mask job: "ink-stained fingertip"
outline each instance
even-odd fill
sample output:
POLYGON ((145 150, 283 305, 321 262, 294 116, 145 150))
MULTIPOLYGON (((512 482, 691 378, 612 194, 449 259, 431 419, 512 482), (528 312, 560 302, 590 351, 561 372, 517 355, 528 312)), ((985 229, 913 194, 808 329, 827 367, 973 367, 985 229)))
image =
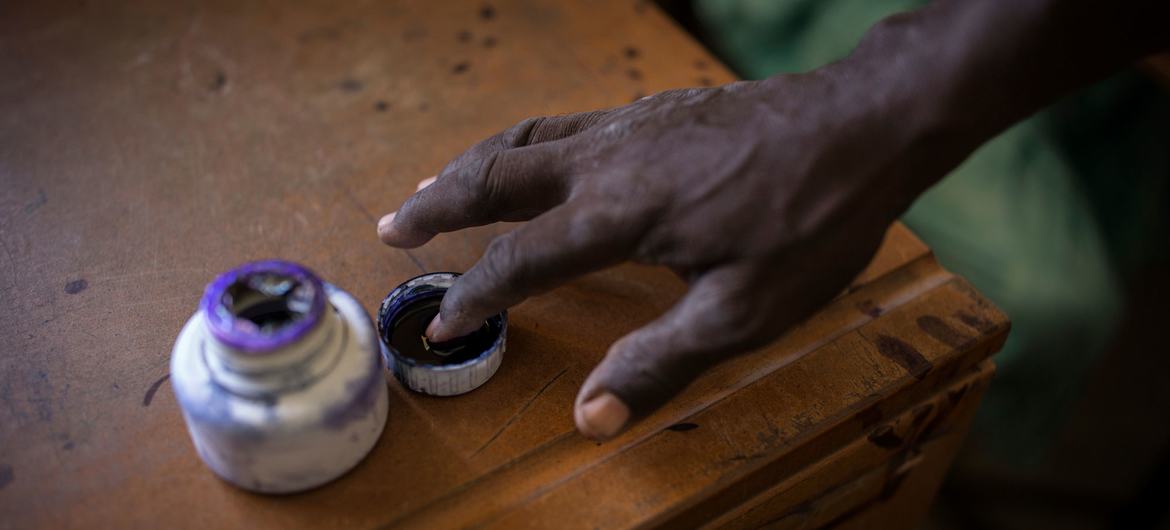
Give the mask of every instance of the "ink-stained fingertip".
POLYGON ((630 419, 630 410, 628 406, 612 393, 605 392, 580 404, 576 407, 574 416, 578 430, 585 436, 593 440, 602 441, 610 439, 623 431, 630 419))
POLYGON ((446 339, 439 331, 442 325, 441 313, 436 315, 429 324, 425 332, 427 339, 433 342, 444 342, 446 339))
POLYGON ((428 340, 434 342, 446 342, 472 333, 482 325, 482 321, 461 322, 457 321, 447 322, 442 319, 440 314, 436 314, 435 318, 429 324, 425 333, 428 340))

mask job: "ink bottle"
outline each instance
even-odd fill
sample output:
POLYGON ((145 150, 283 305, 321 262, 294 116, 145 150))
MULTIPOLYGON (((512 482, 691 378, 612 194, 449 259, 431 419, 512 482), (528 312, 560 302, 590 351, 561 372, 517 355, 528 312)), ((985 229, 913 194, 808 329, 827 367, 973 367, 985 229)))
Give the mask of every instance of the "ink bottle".
POLYGON ((172 385, 199 457, 220 477, 242 488, 263 493, 288 493, 309 489, 339 477, 363 459, 377 441, 385 425, 388 409, 388 392, 377 334, 362 306, 346 292, 322 281, 307 268, 286 261, 262 261, 245 264, 221 275, 209 284, 196 312, 180 332, 171 357, 172 385))
POLYGON ((485 383, 498 370, 506 347, 507 315, 506 310, 490 317, 475 331, 463 337, 440 343, 429 342, 425 335, 426 327, 438 312, 443 295, 460 274, 450 272, 428 273, 411 279, 392 290, 382 302, 377 316, 378 330, 387 364, 397 379, 412 391, 435 396, 452 396, 469 392, 485 383))

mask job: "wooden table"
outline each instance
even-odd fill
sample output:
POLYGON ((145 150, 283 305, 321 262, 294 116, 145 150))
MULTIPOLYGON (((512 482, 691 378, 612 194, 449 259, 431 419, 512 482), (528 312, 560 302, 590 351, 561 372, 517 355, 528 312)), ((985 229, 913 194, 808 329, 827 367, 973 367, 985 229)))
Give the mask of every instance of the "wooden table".
POLYGON ((907 229, 895 225, 876 260, 848 292, 770 348, 714 369, 667 407, 613 442, 594 444, 575 433, 570 409, 578 387, 610 342, 667 309, 685 287, 662 269, 627 265, 589 276, 514 308, 508 355, 497 377, 469 396, 443 399, 414 395, 391 381, 391 413, 384 436, 365 462, 346 477, 309 493, 280 497, 247 494, 216 479, 196 457, 167 382, 168 359, 174 338, 212 275, 247 260, 276 256, 301 262, 355 294, 370 311, 394 285, 424 270, 466 270, 504 225, 446 235, 411 253, 379 245, 373 224, 465 146, 527 116, 611 106, 666 88, 728 82, 733 77, 652 5, 625 1, 357 2, 306 1, 257 3, 211 2, 5 3, 0 8, 0 480, 0 527, 345 528, 731 526, 807 527, 836 522, 906 526, 921 516, 961 439, 993 369, 987 358, 1005 339, 1008 321, 963 281, 943 270, 907 229))

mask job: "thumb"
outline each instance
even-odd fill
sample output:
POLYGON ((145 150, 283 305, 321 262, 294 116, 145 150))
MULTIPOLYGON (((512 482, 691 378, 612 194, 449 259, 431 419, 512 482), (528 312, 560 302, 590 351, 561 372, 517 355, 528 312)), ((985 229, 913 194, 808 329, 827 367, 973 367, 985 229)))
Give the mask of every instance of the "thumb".
POLYGON ((577 397, 574 413, 577 428, 583 435, 596 440, 608 439, 623 431, 634 421, 656 410, 714 364, 759 346, 778 335, 780 330, 768 329, 766 312, 757 311, 765 294, 752 288, 744 266, 728 266, 705 273, 696 280, 684 298, 657 320, 615 342, 605 357, 585 381, 577 397))

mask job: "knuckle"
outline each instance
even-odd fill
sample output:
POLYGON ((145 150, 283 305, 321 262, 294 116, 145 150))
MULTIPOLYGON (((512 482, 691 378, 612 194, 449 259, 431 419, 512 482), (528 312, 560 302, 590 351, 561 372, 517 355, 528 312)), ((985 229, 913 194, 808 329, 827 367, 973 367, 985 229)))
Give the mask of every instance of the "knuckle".
POLYGON ((482 213, 483 206, 490 203, 493 196, 498 192, 497 187, 499 183, 491 176, 501 152, 491 152, 485 156, 466 164, 458 171, 446 177, 445 196, 446 200, 452 201, 452 206, 460 208, 466 211, 468 215, 475 217, 482 213))
POLYGON ((511 232, 497 237, 489 244, 481 261, 484 277, 495 287, 506 292, 519 292, 523 285, 522 278, 524 274, 522 267, 523 261, 519 258, 515 233, 511 232))
POLYGON ((577 130, 585 130, 590 128, 597 124, 607 117, 611 112, 607 110, 595 110, 583 114, 578 117, 577 124, 577 130))
POLYGON ((613 371, 611 377, 617 379, 618 386, 622 387, 634 406, 639 407, 653 408, 677 393, 690 382, 701 368, 692 363, 672 358, 669 353, 661 351, 647 340, 636 333, 619 340, 614 346, 613 371))
POLYGON ((723 351, 738 352, 754 349, 767 344, 776 334, 770 318, 770 313, 764 309, 758 294, 742 291, 722 290, 713 294, 701 316, 704 322, 701 326, 695 326, 696 330, 700 330, 699 337, 710 341, 713 348, 723 351))
POLYGON ((507 151, 493 153, 483 160, 475 172, 469 172, 466 184, 469 192, 476 198, 478 203, 492 204, 504 195, 503 190, 507 180, 503 167, 507 165, 505 160, 507 151))
POLYGON ((728 93, 735 93, 748 91, 753 89, 757 86, 757 82, 749 81, 736 81, 734 82, 722 85, 719 89, 723 92, 728 93))
POLYGON ((440 311, 444 320, 459 320, 465 317, 469 313, 463 292, 458 286, 449 289, 442 299, 440 307, 440 311))
POLYGON ((576 240, 583 238, 592 238, 595 234, 608 232, 621 224, 621 210, 603 202, 588 208, 583 208, 573 213, 569 227, 569 239, 576 240))
POLYGON ((580 188, 580 196, 585 206, 574 216, 573 223, 592 230, 613 230, 628 231, 632 229, 640 229, 651 223, 658 217, 663 202, 652 186, 632 177, 626 178, 614 177, 621 181, 616 183, 611 180, 590 182, 580 188))
POLYGON ((575 246, 584 246, 602 237, 614 245, 632 244, 640 239, 643 229, 642 215, 638 208, 617 200, 595 200, 587 207, 573 213, 568 226, 566 241, 575 246))
POLYGON ((529 117, 508 128, 501 137, 501 147, 506 148, 515 148, 530 145, 537 136, 542 125, 546 122, 547 118, 543 117, 529 117))
POLYGON ((542 117, 529 117, 479 142, 449 162, 440 173, 442 175, 467 173, 469 169, 473 169, 482 166, 483 161, 500 152, 530 144, 533 132, 539 128, 546 118, 542 117))
POLYGON ((693 88, 684 88, 672 89, 661 92, 652 96, 656 99, 667 101, 686 101, 694 99, 710 92, 712 89, 704 88, 693 88))

